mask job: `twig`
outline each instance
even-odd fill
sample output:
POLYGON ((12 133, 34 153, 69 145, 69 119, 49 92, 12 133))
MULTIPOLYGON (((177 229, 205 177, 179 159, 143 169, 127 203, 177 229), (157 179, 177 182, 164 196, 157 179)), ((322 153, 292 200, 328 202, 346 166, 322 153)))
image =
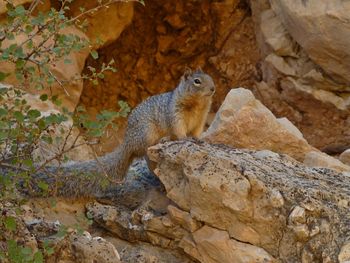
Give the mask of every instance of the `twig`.
POLYGON ((126 179, 119 180, 115 180, 110 178, 103 165, 99 160, 96 153, 93 148, 91 148, 94 155, 94 158, 99 167, 101 168, 102 172, 102 173, 107 180, 111 183, 116 184, 122 184, 125 180, 126 179))
POLYGON ((35 9, 40 2, 41 4, 41 0, 34 0, 31 4, 28 10, 29 12, 30 15, 35 9))
POLYGON ((73 147, 72 146, 56 155, 48 159, 33 172, 34 174, 41 170, 42 169, 47 166, 47 164, 54 160, 58 160, 56 159, 61 157, 61 156, 75 148, 79 147, 86 144, 85 141, 84 143, 78 144, 73 147))
POLYGON ((93 8, 83 12, 76 16, 68 20, 67 23, 71 23, 77 20, 81 17, 88 14, 93 13, 104 7, 106 7, 112 4, 119 2, 138 2, 138 0, 111 0, 103 4, 97 6, 93 8))
POLYGON ((9 168, 17 170, 21 170, 23 171, 30 172, 30 170, 22 167, 9 164, 5 163, 0 163, 0 166, 3 167, 9 168))
POLYGON ((52 70, 47 71, 49 72, 50 76, 52 76, 55 80, 63 89, 67 96, 69 97, 70 95, 66 88, 65 88, 63 84, 51 71, 52 70))

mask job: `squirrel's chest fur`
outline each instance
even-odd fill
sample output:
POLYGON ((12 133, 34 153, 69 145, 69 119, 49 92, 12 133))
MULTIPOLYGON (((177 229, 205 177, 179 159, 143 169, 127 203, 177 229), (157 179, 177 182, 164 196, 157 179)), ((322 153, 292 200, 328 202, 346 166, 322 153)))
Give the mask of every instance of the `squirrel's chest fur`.
POLYGON ((206 118, 210 107, 211 102, 211 98, 204 98, 198 99, 198 97, 189 97, 191 98, 182 99, 182 100, 178 102, 178 117, 182 119, 185 123, 187 132, 191 132, 193 130, 199 125, 201 125, 203 118, 206 118))

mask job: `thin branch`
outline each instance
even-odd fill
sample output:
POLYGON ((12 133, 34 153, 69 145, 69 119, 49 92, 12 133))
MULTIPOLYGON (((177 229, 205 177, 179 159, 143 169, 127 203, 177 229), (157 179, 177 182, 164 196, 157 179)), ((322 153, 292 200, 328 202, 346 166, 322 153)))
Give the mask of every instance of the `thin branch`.
POLYGON ((39 3, 42 3, 41 0, 34 0, 31 4, 28 10, 29 12, 30 15, 35 9, 39 3))
POLYGON ((45 167, 51 162, 54 160, 57 160, 57 158, 61 158, 62 156, 63 155, 68 152, 74 149, 75 148, 79 147, 83 145, 84 145, 88 144, 85 142, 80 144, 79 144, 72 146, 71 146, 67 149, 61 152, 53 157, 49 158, 50 159, 45 160, 45 162, 36 169, 35 170, 33 173, 35 174, 36 173, 45 167))
POLYGON ((94 149, 92 148, 91 148, 94 155, 94 158, 96 162, 102 171, 102 175, 111 183, 116 184, 122 184, 125 180, 125 178, 121 180, 117 180, 111 179, 105 169, 103 164, 102 164, 98 158, 98 157, 94 149))
POLYGON ((49 72, 50 76, 52 76, 59 85, 61 86, 68 97, 70 96, 69 92, 67 90, 64 86, 62 82, 53 74, 51 70, 47 71, 49 72))
POLYGON ((76 16, 68 20, 67 23, 71 23, 74 22, 83 16, 88 14, 93 13, 104 7, 106 7, 112 4, 119 2, 138 2, 138 0, 111 0, 103 4, 101 4, 93 8, 83 12, 76 16))
POLYGON ((0 166, 3 167, 9 168, 11 169, 20 170, 28 172, 30 172, 30 170, 23 167, 13 165, 6 163, 0 163, 0 166))

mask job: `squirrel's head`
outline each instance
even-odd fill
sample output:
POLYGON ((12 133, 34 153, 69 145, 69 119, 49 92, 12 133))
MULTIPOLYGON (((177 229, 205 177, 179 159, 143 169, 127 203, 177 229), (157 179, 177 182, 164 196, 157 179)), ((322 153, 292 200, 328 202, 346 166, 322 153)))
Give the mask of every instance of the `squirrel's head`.
POLYGON ((183 89, 187 92, 191 94, 205 97, 206 96, 211 97, 215 92, 215 85, 213 80, 210 76, 206 74, 199 68, 196 71, 192 72, 188 67, 185 71, 184 75, 182 76, 181 81, 183 85, 183 89))

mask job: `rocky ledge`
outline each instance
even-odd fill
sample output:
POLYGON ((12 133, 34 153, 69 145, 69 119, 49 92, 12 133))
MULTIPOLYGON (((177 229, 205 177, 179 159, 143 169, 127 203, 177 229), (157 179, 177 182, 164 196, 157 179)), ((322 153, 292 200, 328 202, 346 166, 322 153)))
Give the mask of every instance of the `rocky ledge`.
MULTIPOLYGON (((111 188, 101 200, 84 202, 88 215, 96 224, 83 236, 78 236, 73 232, 64 239, 55 241, 61 262, 91 262, 87 258, 103 262, 120 262, 189 263, 194 262, 215 263, 298 262, 336 262, 345 263, 350 261, 350 185, 349 166, 309 145, 297 128, 286 119, 278 119, 246 89, 235 89, 229 93, 211 125, 201 140, 188 139, 180 141, 166 142, 149 148, 148 155, 155 168, 152 174, 148 169, 145 161, 138 161, 130 168, 126 183, 111 188)), ((26 231, 32 235, 38 244, 58 230, 44 220, 33 220, 51 226, 45 235, 36 233, 34 227, 24 219, 26 231)), ((347 151, 339 159, 345 160, 347 151)))

